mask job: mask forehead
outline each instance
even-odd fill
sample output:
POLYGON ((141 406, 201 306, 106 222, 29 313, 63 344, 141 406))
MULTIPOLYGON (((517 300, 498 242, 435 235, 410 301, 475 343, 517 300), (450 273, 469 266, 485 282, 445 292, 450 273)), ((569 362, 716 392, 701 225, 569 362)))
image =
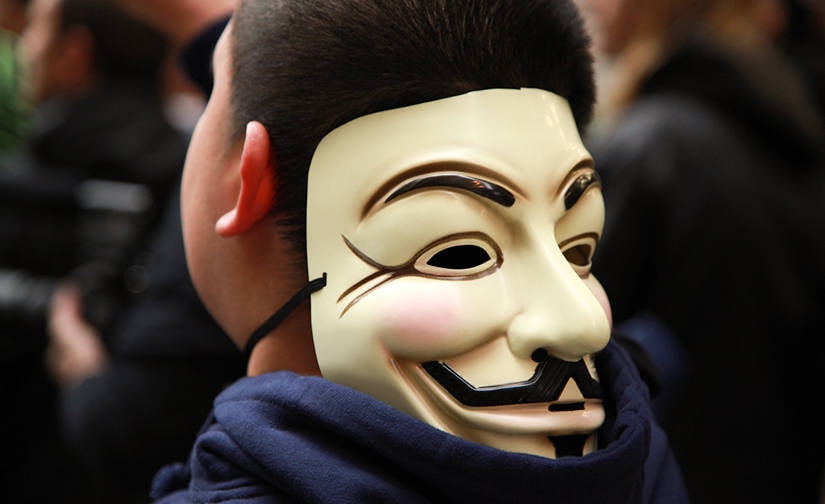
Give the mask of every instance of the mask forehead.
POLYGON ((547 191, 563 182, 566 174, 581 161, 591 158, 582 144, 568 104, 562 97, 546 91, 534 89, 490 89, 361 117, 334 130, 319 144, 309 171, 307 217, 307 247, 310 277, 314 278, 334 264, 337 253, 329 250, 328 240, 340 241, 341 234, 354 231, 396 183, 419 172, 446 171, 475 171, 482 178, 496 178, 514 192, 543 191, 542 196, 548 197, 547 191))
POLYGON ((317 195, 345 184, 348 199, 357 204, 364 204, 368 199, 363 197, 378 190, 389 180, 413 167, 441 161, 462 161, 491 169, 507 179, 515 175, 554 176, 550 172, 556 167, 563 170, 568 160, 586 155, 566 100, 549 92, 531 89, 491 89, 361 117, 331 132, 318 146, 310 172, 310 189, 317 195), (548 165, 548 155, 551 151, 555 157, 553 166, 548 165))
MULTIPOLYGON (((332 381, 355 388, 434 425, 439 423, 428 416, 426 402, 404 365, 454 356, 455 364, 485 385, 528 380, 536 367, 529 353, 500 352, 512 315, 520 310, 513 300, 495 295, 513 288, 515 277, 529 278, 534 267, 558 277, 565 290, 542 289, 538 297, 563 306, 567 298, 588 298, 588 321, 574 315, 556 325, 565 333, 575 332, 576 324, 609 330, 603 311, 557 247, 557 231, 595 246, 604 217, 599 191, 583 191, 575 213, 565 206, 565 190, 574 184, 579 172, 592 172, 590 157, 582 145, 569 105, 560 96, 537 89, 490 89, 361 117, 334 130, 318 145, 309 173, 307 215, 307 253, 310 278, 328 274, 327 287, 311 296, 313 335, 321 374, 332 381), (429 259, 446 246, 464 246, 482 256, 477 267, 448 278, 429 273, 429 259), (466 336, 457 337, 455 328, 469 323, 466 336), (516 252, 515 241, 528 245, 516 252), (494 274, 506 266, 509 275, 494 274)), ((570 353, 574 360, 590 352, 571 338, 570 353)))

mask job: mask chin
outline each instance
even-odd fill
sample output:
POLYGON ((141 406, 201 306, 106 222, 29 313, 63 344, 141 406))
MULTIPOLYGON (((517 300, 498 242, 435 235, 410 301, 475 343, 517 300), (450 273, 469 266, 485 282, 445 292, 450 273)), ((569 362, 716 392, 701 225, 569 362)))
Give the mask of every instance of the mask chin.
MULTIPOLYGON (((509 403, 489 406, 470 406, 463 403, 444 387, 423 366, 412 363, 400 363, 398 368, 407 380, 407 384, 418 393, 410 406, 416 417, 426 419, 427 423, 465 439, 503 450, 537 455, 552 458, 567 456, 582 456, 597 449, 597 431, 604 421, 605 414, 601 398, 584 398, 575 379, 571 376, 559 394, 552 393, 558 400, 547 402, 548 396, 542 394, 543 402, 511 403, 520 400, 514 397, 493 399, 485 398, 467 402, 496 403, 505 401, 509 403)), ((484 387, 494 393, 496 389, 507 389, 505 385, 500 387, 484 387)), ((522 400, 531 400, 528 392, 522 394, 522 400)), ((598 384, 588 373, 586 381, 598 384)), ((521 384, 529 389, 531 385, 521 384)), ((533 399, 540 399, 537 393, 533 399)))

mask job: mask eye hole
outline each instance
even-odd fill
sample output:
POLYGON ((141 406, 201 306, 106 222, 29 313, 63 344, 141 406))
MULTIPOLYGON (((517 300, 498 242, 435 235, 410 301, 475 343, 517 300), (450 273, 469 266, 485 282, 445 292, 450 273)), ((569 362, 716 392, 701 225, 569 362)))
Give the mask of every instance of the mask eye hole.
POLYGON ((457 279, 469 279, 488 274, 496 270, 502 261, 499 248, 485 235, 479 238, 473 237, 459 237, 455 239, 447 239, 422 252, 415 262, 415 269, 426 276, 435 277, 453 277, 457 279))
POLYGON ((592 253, 592 247, 588 244, 579 244, 565 250, 563 253, 568 262, 576 266, 585 267, 589 266, 590 264, 592 253))
POLYGON ((466 270, 474 268, 488 262, 491 258, 488 252, 482 248, 476 245, 464 244, 466 245, 458 245, 446 248, 436 253, 425 263, 433 267, 454 270, 466 270))
POLYGON ((585 278, 589 275, 592 264, 592 258, 596 248, 599 238, 598 234, 592 233, 585 233, 573 237, 558 243, 562 253, 572 268, 581 278, 585 278))

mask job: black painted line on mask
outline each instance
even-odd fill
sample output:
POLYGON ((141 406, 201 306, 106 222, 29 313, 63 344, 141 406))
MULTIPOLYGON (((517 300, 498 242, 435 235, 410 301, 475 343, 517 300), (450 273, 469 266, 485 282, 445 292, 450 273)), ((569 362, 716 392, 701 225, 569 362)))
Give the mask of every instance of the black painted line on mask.
POLYGON ((552 436, 548 436, 548 439, 554 444, 556 452, 556 458, 569 457, 579 457, 583 456, 584 446, 589 436, 587 433, 582 435, 552 436))
POLYGON ((601 187, 601 181, 599 175, 594 171, 590 170, 577 177, 576 179, 567 190, 564 197, 564 202, 566 210, 570 210, 574 206, 590 187, 601 187))
POLYGON ((474 407, 501 406, 516 404, 525 404, 557 401, 571 377, 573 378, 584 398, 601 399, 605 396, 600 384, 592 378, 583 360, 569 362, 552 357, 548 358, 536 366, 536 371, 530 379, 523 382, 481 387, 474 387, 445 363, 434 361, 427 362, 422 364, 423 369, 437 382, 458 401, 465 405, 474 407))
POLYGON ((452 174, 441 174, 417 178, 406 183, 396 190, 386 199, 387 203, 404 194, 421 188, 438 187, 450 187, 464 190, 485 198, 506 207, 511 207, 515 201, 514 195, 508 190, 497 184, 477 178, 464 175, 452 174))
POLYGON ((561 403, 551 404, 547 409, 552 412, 577 411, 585 410, 585 402, 576 402, 574 403, 561 403))

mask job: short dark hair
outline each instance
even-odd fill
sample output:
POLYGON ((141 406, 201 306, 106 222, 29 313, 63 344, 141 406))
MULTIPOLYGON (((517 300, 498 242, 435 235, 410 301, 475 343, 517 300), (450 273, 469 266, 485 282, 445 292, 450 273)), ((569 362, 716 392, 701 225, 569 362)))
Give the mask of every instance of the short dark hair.
POLYGON ((64 32, 74 26, 85 26, 94 38, 94 68, 109 78, 124 77, 152 82, 159 85, 159 78, 168 54, 170 45, 168 39, 154 28, 128 14, 118 7, 110 0, 63 0, 61 6, 61 27, 64 32))
POLYGON ((548 90, 567 99, 580 130, 591 120, 595 97, 590 41, 576 7, 568 0, 244 0, 234 16, 232 36, 232 76, 230 136, 233 142, 241 138, 248 121, 260 121, 270 133, 275 163, 276 199, 272 212, 300 255, 305 253, 306 180, 311 158, 320 140, 336 127, 367 114, 440 99, 482 89, 527 87, 548 90))

